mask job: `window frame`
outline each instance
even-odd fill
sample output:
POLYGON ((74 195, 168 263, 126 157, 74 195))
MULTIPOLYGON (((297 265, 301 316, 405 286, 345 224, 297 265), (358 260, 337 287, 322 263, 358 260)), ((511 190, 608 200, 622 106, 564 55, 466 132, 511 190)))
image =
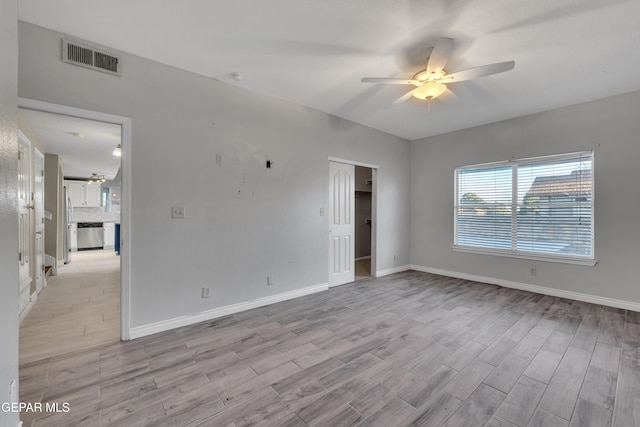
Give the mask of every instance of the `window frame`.
POLYGON ((512 258, 590 266, 595 266, 597 262, 595 255, 595 155, 593 150, 535 157, 459 166, 454 168, 454 199, 453 203, 454 223, 454 230, 452 250, 456 252, 464 252, 512 258), (518 167, 525 165, 547 161, 552 162, 575 158, 582 156, 590 156, 591 162, 591 199, 590 203, 591 217, 590 233, 591 255, 558 255, 550 253, 536 252, 517 249, 517 245, 512 244, 517 240, 518 188, 518 167), (461 245, 457 244, 458 238, 459 179, 459 171, 469 169, 490 169, 502 166, 510 166, 512 171, 511 190, 512 194, 511 201, 511 233, 512 247, 508 249, 461 245))

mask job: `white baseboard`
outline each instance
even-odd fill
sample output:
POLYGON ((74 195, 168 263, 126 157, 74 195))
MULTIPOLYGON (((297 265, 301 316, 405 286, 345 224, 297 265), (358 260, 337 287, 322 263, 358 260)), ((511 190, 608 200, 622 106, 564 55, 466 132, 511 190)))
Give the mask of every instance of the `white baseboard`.
POLYGON ((55 266, 55 259, 54 257, 47 254, 44 255, 45 266, 55 266))
POLYGON ((329 289, 329 284, 322 284, 260 298, 250 301, 243 302, 226 306, 204 311, 193 315, 182 316, 145 325, 134 327, 129 330, 129 338, 133 339, 197 323, 214 319, 236 313, 264 306, 324 291, 329 289))
POLYGON ((38 298, 38 293, 34 293, 30 295, 30 299, 29 303, 25 308, 21 314, 20 312, 19 318, 19 322, 21 322, 26 316, 32 308, 37 300, 38 298))
POLYGON ((640 312, 640 303, 604 297, 595 295, 576 292, 523 283, 488 277, 481 276, 417 265, 410 265, 410 269, 445 276, 484 283, 493 284, 509 288, 527 291, 535 293, 558 297, 619 308, 640 312))
POLYGON ((52 267, 51 274, 55 276, 56 274, 57 276, 57 266, 56 262, 55 257, 45 254, 45 259, 44 257, 45 262, 45 266, 50 266, 52 267))
POLYGON ((385 276, 392 274, 409 270, 412 267, 409 265, 403 265, 405 266, 400 266, 376 271, 376 278, 382 277, 385 276))

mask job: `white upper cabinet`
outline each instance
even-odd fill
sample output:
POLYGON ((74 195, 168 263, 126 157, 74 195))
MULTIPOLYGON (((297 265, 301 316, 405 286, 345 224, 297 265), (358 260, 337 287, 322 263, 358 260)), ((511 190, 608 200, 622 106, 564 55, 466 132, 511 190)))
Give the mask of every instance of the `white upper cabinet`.
POLYGON ((78 183, 71 182, 67 182, 67 188, 68 194, 71 200, 72 207, 84 207, 85 196, 85 192, 86 183, 76 182, 78 183))
POLYGON ((88 183, 80 181, 76 182, 68 181, 67 184, 68 193, 71 199, 71 203, 73 207, 101 207, 101 185, 94 183, 88 183))
POLYGON ((86 203, 85 207, 101 207, 101 197, 102 193, 100 184, 86 184, 86 203))

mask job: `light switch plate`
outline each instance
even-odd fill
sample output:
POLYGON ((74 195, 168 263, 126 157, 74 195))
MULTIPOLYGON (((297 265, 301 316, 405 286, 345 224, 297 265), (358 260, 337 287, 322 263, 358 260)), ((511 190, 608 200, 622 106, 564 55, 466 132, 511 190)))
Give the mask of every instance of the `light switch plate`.
POLYGON ((185 211, 184 207, 178 206, 173 206, 175 207, 171 207, 171 218, 174 219, 181 219, 185 218, 185 211))

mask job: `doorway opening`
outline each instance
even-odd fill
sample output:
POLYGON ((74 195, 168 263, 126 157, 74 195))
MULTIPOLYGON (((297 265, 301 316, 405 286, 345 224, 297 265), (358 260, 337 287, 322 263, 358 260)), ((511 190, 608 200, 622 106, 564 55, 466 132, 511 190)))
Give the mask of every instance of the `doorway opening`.
POLYGON ((368 167, 355 165, 355 213, 354 217, 355 223, 355 248, 354 252, 355 262, 355 281, 371 279, 374 275, 371 268, 372 241, 371 237, 372 233, 372 215, 373 169, 368 167))
POLYGON ((127 118, 20 98, 19 105, 19 122, 21 133, 31 140, 43 159, 42 193, 44 201, 41 234, 35 229, 36 237, 43 235, 43 264, 47 265, 51 274, 45 274, 41 285, 36 281, 33 303, 20 324, 20 364, 27 363, 123 339, 129 339, 129 283, 128 276, 129 254, 128 247, 130 176, 129 148, 131 137, 131 121, 127 118), (92 238, 79 238, 78 229, 89 225, 89 233, 79 232, 92 238))
POLYGON ((329 286, 335 286, 376 277, 376 267, 377 223, 376 219, 377 211, 377 166, 343 159, 329 158, 329 281, 329 286))

